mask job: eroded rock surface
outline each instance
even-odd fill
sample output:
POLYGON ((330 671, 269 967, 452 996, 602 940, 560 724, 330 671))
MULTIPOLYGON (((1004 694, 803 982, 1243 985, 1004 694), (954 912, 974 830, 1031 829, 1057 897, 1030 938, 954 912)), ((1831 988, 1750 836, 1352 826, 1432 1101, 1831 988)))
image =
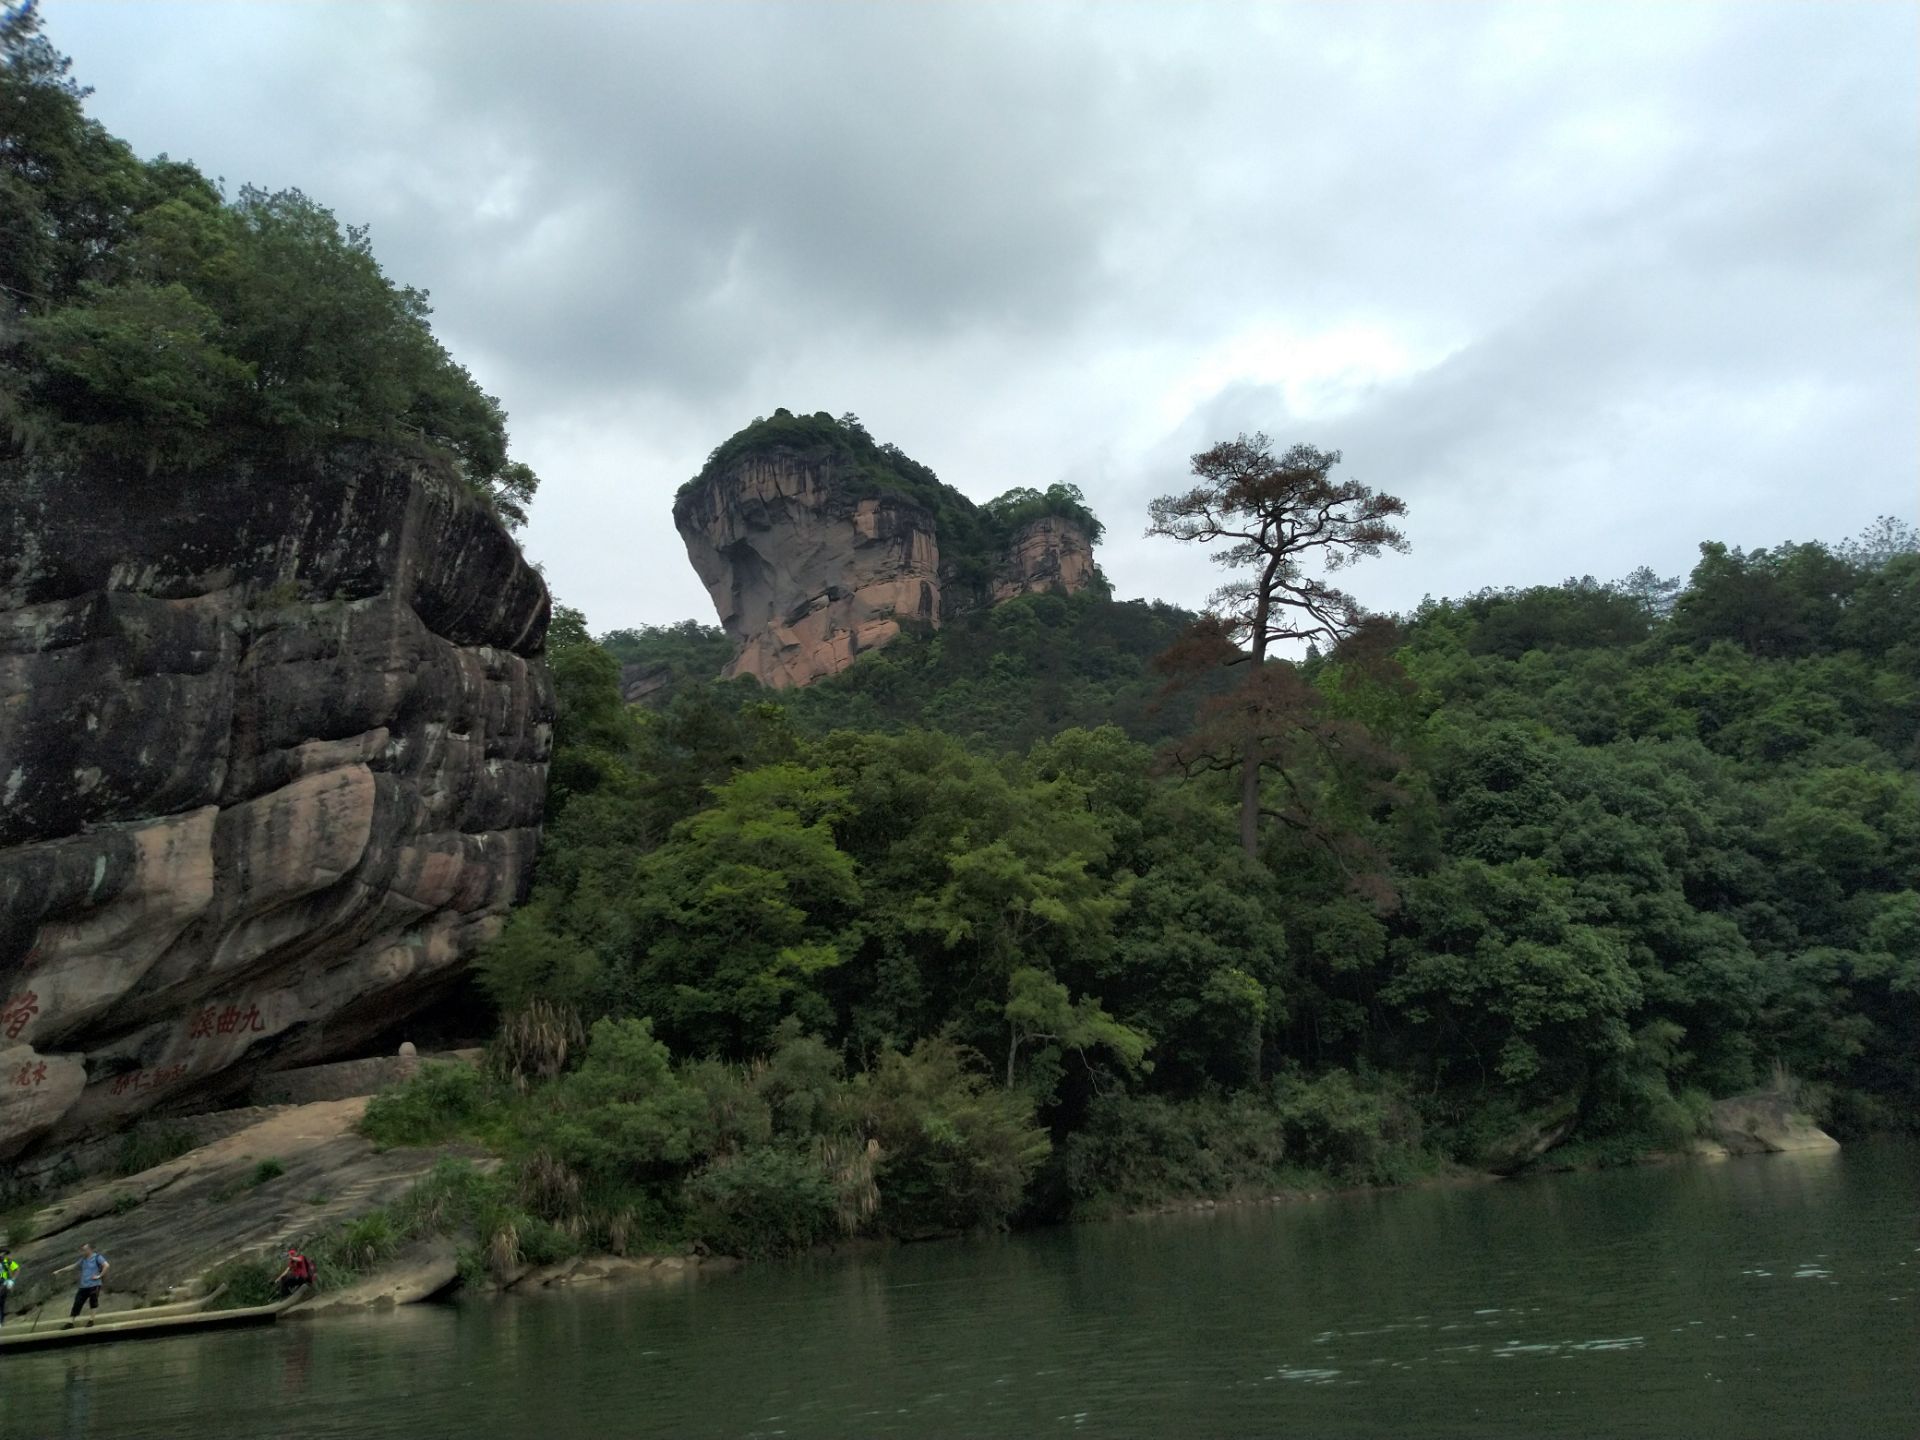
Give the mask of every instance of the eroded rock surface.
POLYGON ((1840 1143, 1820 1129, 1809 1116, 1796 1110, 1787 1096, 1774 1091, 1763 1091, 1716 1101, 1711 1107, 1709 1123, 1712 1139, 1731 1155, 1837 1150, 1840 1143))
POLYGON ((939 552, 932 515, 901 499, 861 497, 843 484, 829 461, 779 453, 748 458, 678 499, 674 516, 692 562, 715 605, 723 628, 741 644, 726 675, 751 674, 774 689, 801 684, 844 668, 861 652, 884 644, 899 634, 902 618, 936 625, 940 615, 939 552))
MULTIPOLYGON (((725 675, 752 675, 773 688, 797 687, 847 668, 859 655, 897 639, 904 623, 935 627, 955 613, 1039 591, 1081 589, 1094 579, 1093 549, 1084 531, 1062 517, 1044 517, 1016 531, 991 572, 968 576, 942 551, 936 518, 927 508, 893 494, 863 494, 860 476, 847 474, 831 455, 776 448, 739 457, 681 493, 673 515, 693 565, 713 600, 721 625, 740 647, 725 675)), ((628 700, 644 699, 643 677, 629 676, 628 700)))
POLYGON ((0 1162, 118 1126, 151 1107, 240 1090, 260 1072, 332 1058, 364 1043, 440 993, 528 884, 542 810, 553 701, 541 656, 549 607, 545 586, 487 510, 447 480, 355 450, 301 471, 227 472, 166 484, 129 472, 0 471, 0 1162))
POLYGON ((995 604, 1027 594, 1057 591, 1072 594, 1092 583, 1095 574, 1093 548, 1084 531, 1072 521, 1060 516, 1044 516, 1014 532, 992 585, 991 598, 995 604))

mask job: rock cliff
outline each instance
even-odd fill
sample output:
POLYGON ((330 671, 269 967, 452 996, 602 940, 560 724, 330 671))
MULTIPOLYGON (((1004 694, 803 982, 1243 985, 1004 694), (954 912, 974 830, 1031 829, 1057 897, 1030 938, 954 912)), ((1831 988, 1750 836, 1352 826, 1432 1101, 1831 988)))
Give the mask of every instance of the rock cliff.
MULTIPOLYGON (((954 615, 1042 590, 1077 591, 1095 579, 1092 542, 1085 528, 1066 515, 1046 514, 1006 530, 990 515, 894 449, 875 445, 856 422, 778 414, 731 439, 677 498, 673 517, 693 565, 712 598, 722 626, 739 648, 725 675, 751 675, 773 688, 797 687, 844 669, 861 654, 889 643, 909 624, 935 628, 954 615)), ((628 676, 628 698, 642 697, 646 676, 628 676)))
POLYGON ((674 516, 694 567, 711 596, 723 627, 741 646, 726 675, 751 674, 773 688, 798 685, 845 668, 860 652, 883 645, 900 633, 901 618, 937 625, 940 612, 939 551, 933 514, 907 500, 861 496, 844 483, 831 458, 777 453, 743 457, 723 473, 679 498, 674 516))
POLYGON ((991 601, 996 604, 1026 594, 1052 591, 1077 592, 1093 582, 1095 571, 1092 545, 1082 527, 1063 516, 1044 516, 1014 531, 992 582, 991 601))
POLYGON ((171 485, 104 468, 54 474, 18 466, 0 472, 0 1161, 124 1123, 142 1110, 241 1089, 259 1072, 329 1058, 362 1044, 441 992, 528 884, 541 816, 553 702, 541 655, 550 604, 544 585, 494 518, 449 480, 355 449, 314 467, 202 475, 171 485))

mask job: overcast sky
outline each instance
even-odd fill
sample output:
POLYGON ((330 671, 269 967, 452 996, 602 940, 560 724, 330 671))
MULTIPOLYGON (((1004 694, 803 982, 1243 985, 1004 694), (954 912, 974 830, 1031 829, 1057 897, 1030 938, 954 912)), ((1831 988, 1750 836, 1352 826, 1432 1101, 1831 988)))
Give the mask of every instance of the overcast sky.
POLYGON ((1245 429, 1345 452, 1344 472, 1407 499, 1413 554, 1369 561, 1348 583, 1374 609, 1406 610, 1428 593, 1690 568, 1703 538, 1750 546, 1856 534, 1878 514, 1920 512, 1920 7, 1904 3, 1569 5, 560 4, 178 3, 43 0, 48 36, 96 91, 91 112, 146 156, 165 151, 229 182, 299 187, 371 233, 389 275, 432 292, 439 335, 509 409, 516 453, 544 477, 524 539, 561 599, 585 609, 595 630, 713 615, 670 524, 671 495, 720 440, 772 409, 847 411, 978 500, 1015 485, 1078 482, 1109 527, 1100 558, 1118 592, 1199 604, 1217 577, 1199 553, 1142 536, 1149 497, 1183 486, 1191 453, 1245 429))

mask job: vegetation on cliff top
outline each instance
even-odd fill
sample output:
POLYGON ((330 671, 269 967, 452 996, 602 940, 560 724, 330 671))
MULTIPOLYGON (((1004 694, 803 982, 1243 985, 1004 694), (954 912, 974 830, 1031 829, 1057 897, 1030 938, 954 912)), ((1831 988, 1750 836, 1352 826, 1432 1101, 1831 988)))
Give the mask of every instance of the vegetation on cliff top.
POLYGON ((875 441, 856 416, 849 413, 836 419, 825 412, 797 416, 783 408, 757 419, 713 449, 700 473, 679 487, 677 503, 745 457, 758 454, 783 453, 829 467, 839 484, 860 497, 894 498, 916 505, 933 516, 944 570, 965 584, 984 587, 1014 534, 1022 527, 1049 515, 1070 519, 1095 543, 1104 531, 1076 485, 1055 483, 1043 491, 1021 486, 979 506, 894 445, 875 441))
POLYGON ((69 78, 69 63, 41 37, 39 12, 30 2, 0 13, 0 445, 13 455, 130 464, 152 474, 232 461, 304 460, 342 441, 368 441, 445 466, 516 525, 538 482, 530 468, 509 458, 504 411, 433 337, 425 292, 392 283, 377 264, 364 227, 342 226, 328 209, 296 190, 269 192, 248 186, 229 199, 191 164, 162 157, 145 162, 83 112, 88 90, 69 78))

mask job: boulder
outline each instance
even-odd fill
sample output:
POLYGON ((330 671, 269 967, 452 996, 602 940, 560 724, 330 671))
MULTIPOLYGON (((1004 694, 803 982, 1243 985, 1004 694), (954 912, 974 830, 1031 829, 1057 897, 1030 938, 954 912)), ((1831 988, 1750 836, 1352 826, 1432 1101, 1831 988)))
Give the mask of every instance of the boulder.
POLYGON ((1774 1089, 1714 1101, 1710 1111, 1709 1126, 1712 1139, 1731 1155, 1838 1150, 1839 1142, 1816 1126, 1810 1117, 1795 1110, 1789 1096, 1774 1089))
POLYGON ((0 1159, 23 1165, 159 1106, 179 1108, 240 1090, 261 1073, 347 1055, 441 994, 528 886, 543 804, 553 705, 542 652, 550 604, 544 584, 485 505, 449 476, 353 447, 308 466, 240 467, 173 480, 105 466, 55 472, 18 461, 0 470, 0 1159))
POLYGON ((1569 1094, 1519 1118, 1508 1130, 1486 1140, 1475 1159, 1481 1168, 1494 1175, 1513 1175, 1529 1167, 1566 1140, 1576 1126, 1579 1116, 1580 1096, 1569 1094))
POLYGON ((336 1290, 325 1290, 287 1313, 289 1317, 314 1318, 331 1312, 352 1311, 417 1303, 434 1297, 458 1285, 460 1278, 457 1247, 453 1240, 445 1236, 432 1236, 407 1248, 373 1276, 361 1282, 336 1290))

